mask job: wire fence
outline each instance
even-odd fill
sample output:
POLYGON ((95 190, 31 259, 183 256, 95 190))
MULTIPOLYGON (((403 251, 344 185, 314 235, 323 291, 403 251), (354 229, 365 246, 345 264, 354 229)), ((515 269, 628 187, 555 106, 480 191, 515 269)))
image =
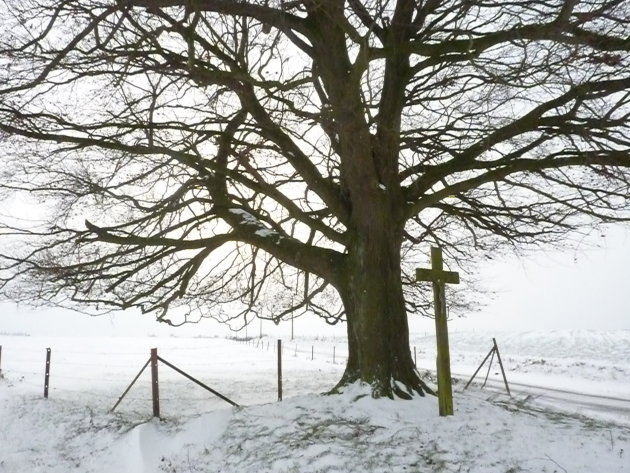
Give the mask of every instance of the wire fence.
MULTIPOLYGON (((50 347, 49 396, 56 400, 89 403, 108 411, 119 401, 122 393, 147 361, 151 348, 158 347, 162 361, 192 377, 199 386, 167 366, 161 366, 159 373, 159 400, 168 407, 165 412, 190 413, 203 412, 223 406, 223 401, 215 395, 204 390, 201 385, 209 387, 240 405, 273 402, 282 398, 282 390, 291 395, 326 391, 337 382, 347 362, 348 353, 345 339, 301 339, 282 342, 282 368, 278 367, 277 340, 269 337, 238 339, 186 339, 180 338, 158 339, 68 339, 59 340, 34 337, 0 337, 0 377, 5 376, 0 385, 10 388, 1 392, 41 397, 45 389, 46 355, 50 347), (284 379, 279 378, 280 370, 284 379)), ((145 370, 125 396, 116 412, 151 413, 151 404, 155 402, 150 371, 145 370)), ((416 348, 412 347, 412 357, 416 358, 416 348)))
MULTIPOLYGON (((340 345, 327 343, 317 344, 299 343, 290 341, 286 342, 282 342, 283 357, 291 357, 314 361, 316 360, 334 364, 346 364, 348 356, 347 347, 341 344, 340 345)), ((249 339, 234 339, 257 350, 276 352, 276 344, 268 338, 253 338, 249 339)))
MULTIPOLYGON (((100 340, 92 345, 84 339, 73 341, 65 340, 57 346, 27 337, 16 337, 8 342, 5 336, 0 343, 0 376, 4 377, 0 386, 7 387, 1 393, 41 397, 46 389, 45 374, 49 367, 49 396, 57 400, 95 404, 104 409, 111 408, 148 358, 149 354, 148 344, 160 345, 164 340, 146 340, 136 349, 128 349, 133 343, 110 343, 100 340), (51 355, 47 366, 47 353, 51 355)), ((211 387, 237 403, 251 404, 276 401, 276 344, 269 339, 212 341, 201 339, 168 339, 164 349, 160 348, 160 354, 167 360, 202 384, 211 387), (240 350, 234 351, 234 342, 241 342, 240 350)), ((325 344, 309 346, 289 343, 283 345, 283 355, 287 366, 285 388, 291 393, 321 391, 321 388, 304 382, 305 375, 295 373, 297 369, 304 370, 304 359, 335 366, 337 371, 343 369, 348 352, 340 347, 325 344)), ((159 381, 160 401, 171 404, 166 412, 203 411, 216 407, 220 399, 186 379, 179 373, 164 366, 160 368, 159 381)), ((150 374, 145 370, 116 411, 128 412, 149 411, 154 398, 150 374)), ((331 381, 324 379, 321 384, 329 389, 331 381)))
MULTIPOLYGON (((314 343, 291 341, 282 343, 283 351, 283 356, 290 356, 313 361, 317 360, 335 364, 346 364, 348 358, 347 343, 336 343, 324 342, 314 343)), ((276 352, 275 343, 266 337, 258 337, 260 338, 234 339, 255 349, 270 351, 276 352)), ((411 350, 414 366, 419 367, 418 362, 418 355, 422 355, 426 352, 418 350, 416 346, 412 346, 411 350)))

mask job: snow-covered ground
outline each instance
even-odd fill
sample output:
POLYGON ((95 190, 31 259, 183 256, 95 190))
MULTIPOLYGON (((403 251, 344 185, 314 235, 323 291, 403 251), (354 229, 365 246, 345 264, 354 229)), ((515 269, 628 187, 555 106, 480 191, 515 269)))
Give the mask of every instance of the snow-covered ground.
MULTIPOLYGON (((602 332, 577 331, 525 333, 451 333, 452 370, 460 379, 455 388, 455 416, 441 419, 437 414, 437 399, 430 397, 407 401, 372 400, 363 386, 355 386, 342 396, 319 395, 334 385, 342 373, 346 355, 343 338, 302 337, 284 343, 283 362, 284 401, 277 402, 275 340, 254 340, 246 343, 216 338, 61 338, 0 336, 2 348, 0 391, 0 472, 101 473, 214 472, 327 473, 337 472, 614 473, 630 473, 630 419, 628 411, 615 407, 605 414, 558 398, 552 407, 519 386, 532 385, 620 399, 630 399, 630 331, 602 332), (113 413, 109 411, 148 358, 151 347, 157 347, 160 355, 242 406, 236 409, 161 364, 159 373, 162 420, 152 419, 150 375, 147 370, 113 413), (464 384, 491 347, 495 336, 515 395, 511 398, 501 392, 501 386, 481 390, 478 386, 462 392, 464 384), (45 348, 52 348, 49 400, 43 399, 45 348)), ((434 339, 419 333, 411 338, 420 371, 433 369, 435 356, 434 339)), ((501 380, 496 360, 488 379, 501 380)), ((483 382, 487 371, 484 367, 477 377, 483 382)))

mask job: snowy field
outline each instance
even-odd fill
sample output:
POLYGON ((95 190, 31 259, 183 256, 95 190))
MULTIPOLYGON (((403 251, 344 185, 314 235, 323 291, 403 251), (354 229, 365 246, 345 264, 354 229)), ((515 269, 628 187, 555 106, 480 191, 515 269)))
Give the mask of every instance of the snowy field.
MULTIPOLYGON (((429 397, 408 401, 372 400, 362 386, 355 386, 342 396, 319 395, 333 386, 342 374, 346 354, 343 338, 303 337, 284 343, 283 362, 284 401, 277 402, 275 340, 256 339, 247 343, 215 338, 55 338, 0 335, 2 350, 0 389, 0 473, 95 473, 220 472, 319 473, 329 472, 620 473, 630 473, 630 331, 601 332, 577 331, 491 334, 481 333, 451 333, 451 359, 455 376, 455 417, 439 418, 436 398, 429 397), (161 356, 239 404, 236 409, 161 364, 159 371, 162 420, 152 419, 150 375, 148 368, 114 412, 109 411, 147 360, 152 347, 157 347, 161 356), (463 392, 462 387, 492 346, 492 336, 496 337, 514 396, 506 396, 496 360, 489 373, 489 386, 481 390, 479 384, 463 392), (45 348, 52 348, 49 400, 43 398, 45 348), (591 408, 582 400, 570 399, 570 393, 585 395, 600 407, 591 408), (552 400, 533 391, 534 387, 556 390, 552 400)), ((419 333, 411 338, 420 371, 431 377, 435 358, 434 339, 419 333)), ((488 373, 486 367, 477 375, 480 383, 488 373)))

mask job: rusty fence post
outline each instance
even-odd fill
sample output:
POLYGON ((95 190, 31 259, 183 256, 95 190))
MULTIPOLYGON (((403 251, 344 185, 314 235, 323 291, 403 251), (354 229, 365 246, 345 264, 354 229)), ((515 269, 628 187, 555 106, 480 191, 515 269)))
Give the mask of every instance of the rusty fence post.
POLYGON ((278 356, 277 358, 278 380, 278 401, 282 401, 282 341, 278 338, 277 345, 277 352, 278 356))
POLYGON ((49 386, 50 371, 51 353, 51 348, 47 348, 46 351, 45 375, 44 388, 44 398, 48 398, 49 386))
POLYGON ((151 375, 152 385, 153 416, 160 418, 159 393, 158 370, 158 357, 157 348, 152 348, 150 354, 151 375))

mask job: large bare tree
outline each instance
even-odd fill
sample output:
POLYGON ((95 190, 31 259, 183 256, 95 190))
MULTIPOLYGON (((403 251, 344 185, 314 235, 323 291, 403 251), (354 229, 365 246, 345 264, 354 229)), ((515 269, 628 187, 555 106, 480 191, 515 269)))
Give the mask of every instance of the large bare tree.
POLYGON ((349 357, 340 386, 359 380, 372 384, 374 396, 408 397, 428 390, 413 367, 408 340, 408 314, 422 309, 423 299, 414 292, 410 269, 431 244, 441 246, 455 263, 486 256, 501 246, 514 248, 556 242, 568 233, 601 223, 628 220, 630 187, 630 3, 626 0, 520 0, 491 2, 475 0, 4 0, 0 14, 0 131, 3 187, 5 194, 40 199, 47 223, 5 219, 2 270, 3 291, 9 298, 57 304, 90 304, 98 309, 138 307, 164 321, 210 316, 229 322, 237 313, 277 319, 304 309, 347 324, 349 357))

